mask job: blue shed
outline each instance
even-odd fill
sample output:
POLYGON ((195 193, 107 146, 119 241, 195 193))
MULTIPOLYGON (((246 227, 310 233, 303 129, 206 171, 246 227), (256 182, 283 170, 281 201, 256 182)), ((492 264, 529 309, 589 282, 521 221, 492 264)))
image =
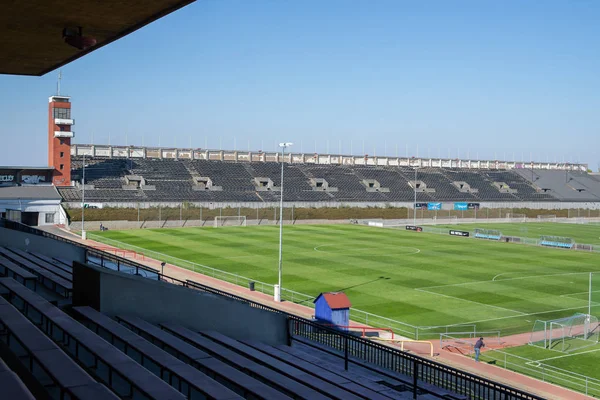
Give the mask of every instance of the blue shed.
MULTIPOLYGON (((346 294, 342 292, 329 292, 325 293, 321 293, 314 301, 315 305, 315 317, 318 321, 345 327, 349 326, 349 311, 351 304, 346 294)), ((348 328, 340 328, 346 330, 348 328)))

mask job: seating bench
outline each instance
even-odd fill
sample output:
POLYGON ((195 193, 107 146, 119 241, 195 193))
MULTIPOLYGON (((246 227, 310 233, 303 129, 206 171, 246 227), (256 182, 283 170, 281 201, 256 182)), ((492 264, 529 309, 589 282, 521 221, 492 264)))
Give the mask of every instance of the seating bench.
POLYGON ((210 331, 208 332, 201 332, 202 335, 217 343, 238 353, 245 357, 265 366, 273 369, 289 377, 330 397, 341 400, 350 399, 357 400, 362 398, 353 394, 349 391, 334 385, 322 379, 317 376, 311 375, 306 372, 250 347, 242 343, 228 337, 218 332, 210 331))
POLYGON ((5 258, 0 255, 0 274, 3 276, 12 278, 32 290, 36 291, 38 277, 34 274, 16 264, 10 260, 5 258))
POLYGON ((242 399, 237 394, 226 388, 194 368, 147 341, 116 321, 90 307, 74 307, 73 310, 84 319, 84 324, 125 353, 135 359, 139 359, 139 363, 151 371, 191 399, 205 397, 211 399, 227 400, 232 399, 242 399), (155 371, 157 366, 159 370, 155 371))
POLYGON ((203 336, 184 327, 174 324, 160 324, 165 330, 221 360, 233 367, 244 372, 281 391, 292 397, 299 399, 328 399, 329 397, 286 376, 281 373, 259 364, 203 336))
MULTIPOLYGON (((9 333, 5 344, 19 357, 28 356, 31 361, 24 365, 37 374, 43 373, 52 383, 55 388, 46 386, 47 390, 59 390, 61 397, 66 394, 76 398, 85 399, 117 399, 119 398, 102 385, 100 385, 31 322, 5 299, 0 296, 0 326, 9 333)), ((6 394, 2 384, 2 395, 6 394)), ((8 398, 22 398, 9 396, 8 398)))
POLYGON ((247 375, 179 338, 137 317, 130 317, 120 316, 116 318, 126 326, 155 345, 165 350, 208 375, 217 381, 246 397, 251 398, 255 397, 265 399, 289 399, 285 394, 252 377, 247 375))
POLYGON ((6 288, 9 292, 9 300, 12 304, 21 303, 21 312, 56 342, 61 345, 62 349, 83 364, 88 371, 122 397, 140 396, 147 399, 185 399, 183 395, 127 356, 116 348, 35 293, 9 278, 0 278, 0 285, 6 288))
POLYGON ((0 255, 11 260, 18 265, 27 270, 28 270, 38 276, 39 281, 50 289, 68 298, 72 292, 73 285, 71 281, 68 281, 57 275, 41 267, 36 264, 13 253, 4 248, 0 248, 0 255))

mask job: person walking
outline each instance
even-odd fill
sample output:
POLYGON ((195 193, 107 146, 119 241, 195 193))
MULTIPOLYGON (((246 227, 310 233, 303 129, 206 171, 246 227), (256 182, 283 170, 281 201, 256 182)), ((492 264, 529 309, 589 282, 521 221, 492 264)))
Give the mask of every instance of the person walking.
POLYGON ((475 354, 475 361, 478 362, 479 362, 479 358, 481 350, 481 348, 485 347, 485 343, 483 341, 483 337, 480 337, 478 341, 476 342, 474 346, 475 354))

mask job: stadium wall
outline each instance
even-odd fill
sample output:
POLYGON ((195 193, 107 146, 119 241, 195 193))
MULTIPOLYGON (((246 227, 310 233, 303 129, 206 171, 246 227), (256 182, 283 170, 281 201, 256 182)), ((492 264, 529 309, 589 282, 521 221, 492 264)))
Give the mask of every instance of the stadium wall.
MULTIPOLYGON (((170 228, 193 227, 212 227, 214 223, 214 218, 202 220, 178 220, 156 221, 102 221, 103 227, 112 230, 135 229, 170 228)), ((344 224, 349 223, 349 219, 338 219, 334 220, 328 219, 311 219, 307 220, 284 220, 284 225, 295 224, 293 225, 312 224, 344 224)), ((264 219, 260 220, 252 220, 248 219, 245 225, 275 225, 277 221, 264 219)), ((100 222, 94 221, 85 223, 85 231, 96 231, 100 229, 100 222)), ((81 230, 81 221, 70 223, 69 228, 77 231, 81 230)))
POLYGON ((215 330, 237 340, 257 340, 272 345, 281 345, 288 344, 288 325, 286 316, 255 308, 235 300, 167 283, 120 273, 106 269, 75 262, 73 274, 74 285, 73 302, 74 306, 87 305, 97 308, 101 312, 112 317, 120 315, 134 315, 154 324, 168 321, 185 326, 196 331, 215 330))
MULTIPOLYGON (((509 208, 544 210, 579 209, 587 209, 596 210, 600 209, 600 202, 486 202, 480 201, 480 208, 499 209, 511 209, 509 208)), ((284 208, 397 208, 413 208, 413 202, 335 202, 284 202, 284 208)), ((209 203, 189 202, 185 202, 186 205, 198 208, 212 209, 227 208, 244 208, 259 209, 279 207, 279 202, 213 202, 209 203)), ((146 202, 142 203, 130 202, 108 202, 97 204, 101 207, 143 209, 156 207, 169 208, 178 208, 183 204, 179 202, 146 202)), ((64 202, 62 205, 70 209, 81 209, 81 202, 64 202)), ((442 210, 454 210, 454 202, 442 202, 442 210)))
POLYGON ((48 256, 76 260, 81 262, 85 261, 85 251, 84 249, 65 242, 61 242, 48 238, 8 229, 4 228, 0 228, 0 246, 6 246, 27 251, 38 252, 48 256))

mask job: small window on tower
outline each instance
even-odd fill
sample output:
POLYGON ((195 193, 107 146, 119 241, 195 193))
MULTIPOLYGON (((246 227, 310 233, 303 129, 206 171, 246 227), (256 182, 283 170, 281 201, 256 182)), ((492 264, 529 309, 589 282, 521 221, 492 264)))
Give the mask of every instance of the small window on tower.
POLYGON ((60 145, 63 145, 64 144, 64 140, 63 139, 59 139, 60 143, 60 145))
POLYGON ((60 152, 60 157, 63 158, 64 156, 64 152, 60 152))
POLYGON ((64 164, 60 164, 60 170, 63 170, 64 166, 64 164))

